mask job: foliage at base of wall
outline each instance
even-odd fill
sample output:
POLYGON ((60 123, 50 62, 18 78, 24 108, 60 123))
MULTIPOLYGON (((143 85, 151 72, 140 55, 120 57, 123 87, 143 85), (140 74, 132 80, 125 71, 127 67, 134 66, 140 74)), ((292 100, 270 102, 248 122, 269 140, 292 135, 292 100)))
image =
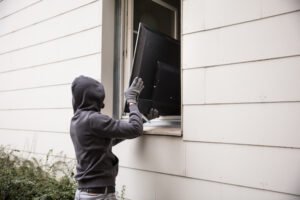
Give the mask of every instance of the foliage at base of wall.
POLYGON ((76 184, 73 177, 74 173, 73 174, 74 165, 72 166, 71 162, 66 158, 53 158, 51 150, 44 159, 39 159, 29 156, 25 158, 19 154, 22 154, 16 150, 9 150, 8 148, 0 147, 0 199, 3 200, 30 200, 62 200, 74 199, 74 196, 76 188, 76 184))

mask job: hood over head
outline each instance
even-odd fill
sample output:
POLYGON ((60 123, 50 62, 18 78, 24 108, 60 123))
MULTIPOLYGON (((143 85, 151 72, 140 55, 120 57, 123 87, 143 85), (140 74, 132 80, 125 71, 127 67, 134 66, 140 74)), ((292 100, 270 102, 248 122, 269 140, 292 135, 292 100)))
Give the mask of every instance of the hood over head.
POLYGON ((76 78, 75 78, 72 84, 72 94, 73 98, 72 100, 74 113, 78 110, 90 110, 99 111, 104 107, 104 103, 103 103, 105 96, 104 86, 98 81, 92 78, 84 76, 80 76, 76 78))

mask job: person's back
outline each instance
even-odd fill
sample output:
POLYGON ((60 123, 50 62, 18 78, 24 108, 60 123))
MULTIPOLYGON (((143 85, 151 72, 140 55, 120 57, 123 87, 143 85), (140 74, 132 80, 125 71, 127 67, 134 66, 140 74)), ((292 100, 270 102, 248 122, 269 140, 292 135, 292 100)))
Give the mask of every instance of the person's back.
POLYGON ((139 79, 135 79, 133 85, 128 89, 126 98, 130 105, 130 109, 129 122, 115 120, 105 115, 100 112, 104 105, 105 92, 102 84, 94 79, 84 76, 80 76, 74 80, 72 84, 73 104, 74 115, 71 120, 70 132, 76 155, 77 163, 76 167, 77 171, 75 178, 78 183, 78 189, 76 193, 76 199, 80 199, 79 195, 88 195, 91 193, 99 194, 96 198, 101 198, 105 199, 109 193, 114 194, 115 179, 118 172, 118 158, 112 152, 112 146, 122 139, 130 139, 142 135, 143 129, 143 124, 142 119, 136 104, 136 99, 138 95, 143 88, 143 82, 139 79))

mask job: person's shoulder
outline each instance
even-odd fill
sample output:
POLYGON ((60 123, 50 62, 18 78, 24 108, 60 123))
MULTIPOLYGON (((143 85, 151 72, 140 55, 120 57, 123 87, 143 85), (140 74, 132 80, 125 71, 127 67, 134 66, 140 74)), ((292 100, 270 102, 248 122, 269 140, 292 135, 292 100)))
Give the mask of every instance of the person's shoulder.
POLYGON ((88 121, 89 121, 89 125, 91 129, 98 130, 104 130, 106 128, 111 126, 111 124, 115 121, 109 116, 101 113, 95 112, 91 112, 93 113, 90 113, 88 121))
POLYGON ((100 120, 104 122, 105 121, 113 119, 109 116, 98 112, 90 112, 89 115, 89 119, 93 121, 94 120, 98 120, 96 121, 100 120))

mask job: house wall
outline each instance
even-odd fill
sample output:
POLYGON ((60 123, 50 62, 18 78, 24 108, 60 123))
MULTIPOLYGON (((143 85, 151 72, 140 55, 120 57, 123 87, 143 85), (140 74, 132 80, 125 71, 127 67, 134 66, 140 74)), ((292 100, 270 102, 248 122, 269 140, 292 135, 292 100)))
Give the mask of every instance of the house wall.
POLYGON ((74 157, 74 150, 68 133, 72 112, 71 83, 74 78, 81 74, 93 77, 97 80, 101 79, 102 4, 102 0, 21 0, 2 0, 0 4, 0 139, 1 145, 9 145, 9 147, 39 154, 45 154, 52 148, 57 155, 61 150, 70 157, 74 157))
POLYGON ((182 0, 182 71, 183 97, 183 138, 163 136, 147 136, 120 144, 116 151, 120 158, 121 169, 118 179, 118 187, 126 186, 125 193, 130 199, 169 200, 194 199, 217 200, 247 199, 274 200, 300 199, 300 125, 299 121, 300 107, 300 1, 294 0, 250 0, 246 1, 230 0, 182 0))
MULTIPOLYGON (((117 183, 118 192, 125 185, 125 197, 134 200, 175 200, 190 199, 221 200, 243 199, 276 200, 293 200, 300 199, 300 125, 299 121, 300 111, 299 75, 300 53, 300 0, 182 0, 182 43, 183 137, 146 135, 140 138, 126 141, 118 145, 114 151, 120 159, 120 168, 117 183)), ((109 37, 110 27, 102 30, 104 24, 110 24, 107 16, 111 14, 113 7, 110 0, 25 0, 21 3, 14 0, 2 0, 0 6, 0 143, 27 152, 38 154, 45 154, 52 148, 58 156, 62 150, 69 157, 74 157, 74 152, 68 132, 70 119, 72 115, 70 85, 73 79, 81 73, 111 84, 113 69, 101 63, 110 61, 104 52, 110 44, 108 40, 102 40, 103 35, 109 37)))

